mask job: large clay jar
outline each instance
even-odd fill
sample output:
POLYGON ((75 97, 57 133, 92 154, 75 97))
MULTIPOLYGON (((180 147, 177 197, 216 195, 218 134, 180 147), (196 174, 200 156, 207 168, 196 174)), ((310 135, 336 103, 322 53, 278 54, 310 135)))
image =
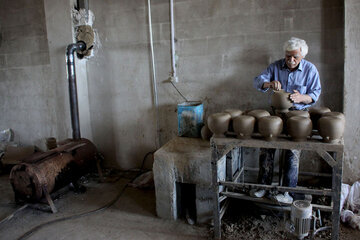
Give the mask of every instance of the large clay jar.
POLYGON ((270 141, 275 140, 280 133, 282 132, 283 128, 283 122, 281 118, 277 116, 267 116, 259 119, 258 124, 259 131, 261 135, 266 139, 264 140, 270 141))
POLYGON ((210 131, 214 133, 213 137, 225 137, 225 133, 228 129, 231 116, 229 113, 216 113, 211 115, 210 115, 207 120, 208 128, 209 126, 210 131))
POLYGON ((313 125, 313 129, 317 129, 318 125, 317 123, 319 119, 322 115, 323 114, 327 112, 331 112, 331 110, 329 108, 325 107, 312 107, 314 108, 309 108, 310 117, 312 121, 313 125))
POLYGON ((268 111, 260 109, 255 109, 257 110, 252 110, 247 113, 246 115, 247 115, 255 117, 256 120, 254 128, 254 132, 258 132, 258 123, 259 119, 261 119, 263 117, 270 116, 270 113, 268 111))
POLYGON ((311 134, 312 130, 312 122, 310 118, 309 117, 299 116, 293 116, 288 119, 286 123, 287 129, 287 133, 291 136, 294 141, 306 141, 307 137, 311 134))
POLYGON ((243 112, 241 110, 237 109, 227 109, 223 112, 229 113, 231 115, 231 119, 229 125, 229 130, 230 132, 234 132, 233 123, 233 119, 237 117, 238 116, 242 115, 243 112))
POLYGON ((341 118, 344 122, 345 124, 345 115, 343 113, 339 112, 327 112, 323 114, 322 113, 322 117, 327 116, 331 116, 341 118))
POLYGON ((308 111, 299 110, 295 110, 293 111, 289 111, 286 115, 287 119, 291 118, 289 117, 298 116, 310 118, 310 115, 308 111))
POLYGON ((233 120, 233 125, 235 133, 237 133, 237 137, 240 139, 247 139, 251 137, 251 135, 253 132, 256 120, 255 121, 255 117, 246 115, 240 115, 233 120))
POLYGON ((204 140, 208 140, 212 137, 213 133, 210 130, 206 124, 202 127, 201 132, 201 138, 204 140))
POLYGON ((271 103, 274 108, 280 113, 288 112, 289 111, 288 109, 293 106, 293 104, 290 99, 290 93, 286 92, 282 89, 278 91, 272 91, 274 92, 271 98, 271 103))
POLYGON ((323 116, 325 117, 321 117, 318 121, 318 124, 319 132, 322 137, 324 142, 329 143, 335 143, 342 138, 344 131, 345 126, 345 122, 341 118, 332 116, 323 116))

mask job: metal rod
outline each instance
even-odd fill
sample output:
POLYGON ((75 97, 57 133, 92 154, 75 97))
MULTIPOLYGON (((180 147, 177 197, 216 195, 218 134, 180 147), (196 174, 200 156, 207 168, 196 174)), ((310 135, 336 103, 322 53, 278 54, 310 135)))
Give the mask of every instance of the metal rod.
POLYGON ((175 82, 179 82, 178 81, 176 66, 176 59, 175 42, 175 34, 174 17, 174 5, 173 0, 170 0, 170 12, 171 30, 171 44, 172 62, 172 76, 175 82))
POLYGON ((78 104, 77 92, 76 77, 75 65, 74 54, 75 51, 80 50, 82 51, 86 49, 86 45, 84 42, 80 41, 79 42, 68 45, 66 52, 67 69, 69 85, 70 108, 71 114, 71 119, 73 134, 73 139, 77 140, 81 138, 80 129, 79 115, 78 104))
MULTIPOLYGON (((298 173, 300 174, 298 175, 305 176, 310 176, 323 177, 327 177, 329 178, 333 175, 329 173, 325 173, 309 172, 302 171, 298 173)), ((245 167, 245 171, 259 172, 259 168, 257 168, 245 167)), ((274 170, 274 174, 279 173, 278 171, 274 170)))
POLYGON ((245 183, 237 183, 222 181, 220 181, 219 184, 228 187, 238 188, 249 187, 262 189, 271 190, 275 190, 283 192, 293 192, 300 193, 317 195, 324 196, 331 196, 333 195, 333 191, 329 189, 330 190, 320 190, 310 189, 303 187, 298 187, 300 186, 294 187, 288 187, 276 186, 259 184, 245 183))
POLYGON ((159 116, 158 96, 156 78, 156 76, 155 57, 154 56, 153 35, 152 28, 151 6, 151 2, 152 1, 148 0, 148 15, 149 31, 150 45, 151 53, 151 57, 152 77, 154 102, 156 110, 156 140, 155 142, 157 150, 160 146, 160 135, 159 116))

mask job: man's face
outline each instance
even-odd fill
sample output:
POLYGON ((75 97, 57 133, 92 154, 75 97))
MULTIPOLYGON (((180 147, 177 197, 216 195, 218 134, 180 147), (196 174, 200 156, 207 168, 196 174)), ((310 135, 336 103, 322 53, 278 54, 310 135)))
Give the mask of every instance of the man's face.
POLYGON ((285 56, 286 65, 287 65, 290 70, 294 70, 299 64, 302 59, 303 58, 301 54, 300 49, 296 49, 298 50, 286 51, 285 56))

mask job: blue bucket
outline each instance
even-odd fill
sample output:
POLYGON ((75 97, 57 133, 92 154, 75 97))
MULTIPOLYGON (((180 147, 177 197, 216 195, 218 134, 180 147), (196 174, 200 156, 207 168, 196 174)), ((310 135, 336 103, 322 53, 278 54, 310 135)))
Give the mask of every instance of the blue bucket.
POLYGON ((201 137, 201 129, 204 124, 203 121, 203 105, 201 102, 197 101, 187 101, 189 102, 185 102, 178 104, 177 108, 178 116, 178 135, 184 137, 201 137))

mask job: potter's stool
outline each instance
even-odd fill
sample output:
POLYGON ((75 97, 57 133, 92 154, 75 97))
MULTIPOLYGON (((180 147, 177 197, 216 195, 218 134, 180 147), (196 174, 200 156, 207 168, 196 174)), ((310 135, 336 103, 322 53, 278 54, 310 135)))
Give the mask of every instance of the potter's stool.
MULTIPOLYGON (((212 218, 212 214, 213 207, 211 185, 212 180, 211 161, 211 154, 210 143, 199 138, 195 138, 175 137, 155 152, 153 169, 156 197, 156 209, 158 217, 177 220, 182 214, 182 205, 181 201, 190 199, 194 204, 196 213, 196 221, 199 223, 209 222, 212 218), (191 185, 194 190, 193 194, 180 189, 182 185, 191 185), (188 194, 185 196, 180 196, 183 194, 188 194)), ((225 168, 226 164, 226 155, 218 161, 218 178, 224 180, 226 173, 225 168)))

